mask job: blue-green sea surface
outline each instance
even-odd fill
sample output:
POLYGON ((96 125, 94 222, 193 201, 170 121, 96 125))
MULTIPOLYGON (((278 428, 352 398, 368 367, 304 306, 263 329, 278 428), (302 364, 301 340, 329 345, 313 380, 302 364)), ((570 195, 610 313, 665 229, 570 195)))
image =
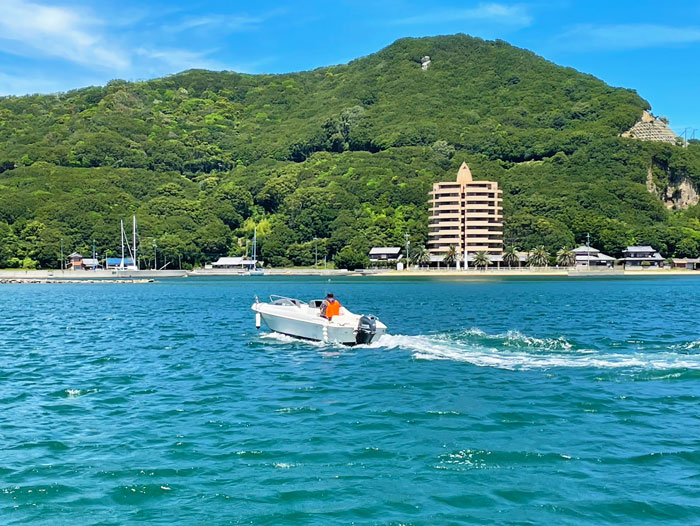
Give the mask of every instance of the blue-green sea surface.
POLYGON ((700 524, 700 279, 522 280, 386 280, 371 278, 322 279, 255 277, 223 279, 181 279, 149 284, 0 285, 0 524, 122 525, 127 524, 379 525, 544 524, 572 525, 643 524, 700 524), (251 305, 255 295, 281 294, 304 299, 320 298, 330 289, 352 311, 378 314, 392 333, 372 345, 349 348, 298 341, 256 330, 251 305))

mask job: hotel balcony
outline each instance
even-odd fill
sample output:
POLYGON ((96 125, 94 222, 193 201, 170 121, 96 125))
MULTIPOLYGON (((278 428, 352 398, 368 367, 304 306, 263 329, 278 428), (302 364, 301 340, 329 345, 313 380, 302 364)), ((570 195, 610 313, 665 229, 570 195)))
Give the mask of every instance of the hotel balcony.
POLYGON ((461 243, 459 237, 454 238, 444 237, 438 238, 430 238, 429 240, 431 245, 446 245, 448 246, 453 245, 457 246, 461 243))
POLYGON ((461 218, 461 214, 457 211, 451 211, 447 212, 442 212, 432 215, 432 219, 438 219, 442 220, 447 219, 455 219, 459 220, 461 218))

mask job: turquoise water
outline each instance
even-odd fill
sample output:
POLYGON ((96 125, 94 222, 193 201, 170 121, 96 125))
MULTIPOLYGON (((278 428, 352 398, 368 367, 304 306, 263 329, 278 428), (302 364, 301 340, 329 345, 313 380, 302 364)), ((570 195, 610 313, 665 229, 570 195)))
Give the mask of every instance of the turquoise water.
POLYGON ((258 525, 611 524, 691 524, 700 522, 700 279, 449 281, 387 281, 365 278, 327 280, 266 278, 188 279, 141 285, 0 285, 0 524, 254 524, 258 525), (353 311, 378 314, 393 333, 371 346, 348 348, 297 341, 256 330, 250 306, 255 295, 281 294, 308 299, 321 297, 330 289, 353 311))

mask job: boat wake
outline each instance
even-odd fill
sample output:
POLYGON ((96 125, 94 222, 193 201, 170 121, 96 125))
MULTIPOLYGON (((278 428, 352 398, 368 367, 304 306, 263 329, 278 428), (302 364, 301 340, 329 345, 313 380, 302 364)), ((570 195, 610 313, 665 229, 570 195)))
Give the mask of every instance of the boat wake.
POLYGON ((700 355, 695 356, 684 353, 673 347, 669 347, 667 351, 653 352, 642 352, 631 349, 628 353, 602 351, 577 347, 562 337, 556 338, 536 338, 527 336, 515 331, 510 331, 504 334, 488 334, 478 329, 472 329, 461 333, 411 336, 399 335, 384 335, 378 341, 366 347, 393 349, 398 348, 410 351, 416 360, 449 360, 470 363, 474 365, 512 370, 544 369, 561 367, 574 368, 626 368, 639 370, 700 369, 700 355))
MULTIPOLYGON (((663 350, 649 352, 630 348, 629 352, 612 352, 584 348, 567 341, 564 337, 552 338, 538 338, 525 335, 517 331, 509 331, 504 334, 489 334, 476 328, 460 332, 428 335, 398 335, 386 334, 368 345, 356 345, 353 349, 392 349, 409 351, 415 360, 446 360, 469 363, 477 366, 513 370, 547 369, 554 368, 576 368, 621 369, 663 371, 681 369, 700 370, 700 343, 696 342, 670 346, 663 350)), ((282 343, 301 342, 324 349, 344 347, 329 343, 306 341, 275 333, 263 333, 260 337, 282 343)))

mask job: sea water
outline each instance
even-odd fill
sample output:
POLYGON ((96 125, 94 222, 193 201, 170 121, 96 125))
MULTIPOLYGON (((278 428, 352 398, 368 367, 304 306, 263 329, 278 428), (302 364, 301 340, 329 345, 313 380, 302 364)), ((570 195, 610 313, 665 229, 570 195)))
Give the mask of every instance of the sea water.
POLYGON ((199 524, 314 525, 557 524, 698 524, 700 518, 700 278, 574 279, 397 280, 358 277, 341 279, 238 277, 227 279, 181 279, 141 285, 109 284, 0 285, 0 524, 199 524), (392 333, 369 345, 351 348, 296 340, 255 329, 252 301, 275 293, 305 299, 322 298, 329 290, 354 312, 377 314, 392 333))

